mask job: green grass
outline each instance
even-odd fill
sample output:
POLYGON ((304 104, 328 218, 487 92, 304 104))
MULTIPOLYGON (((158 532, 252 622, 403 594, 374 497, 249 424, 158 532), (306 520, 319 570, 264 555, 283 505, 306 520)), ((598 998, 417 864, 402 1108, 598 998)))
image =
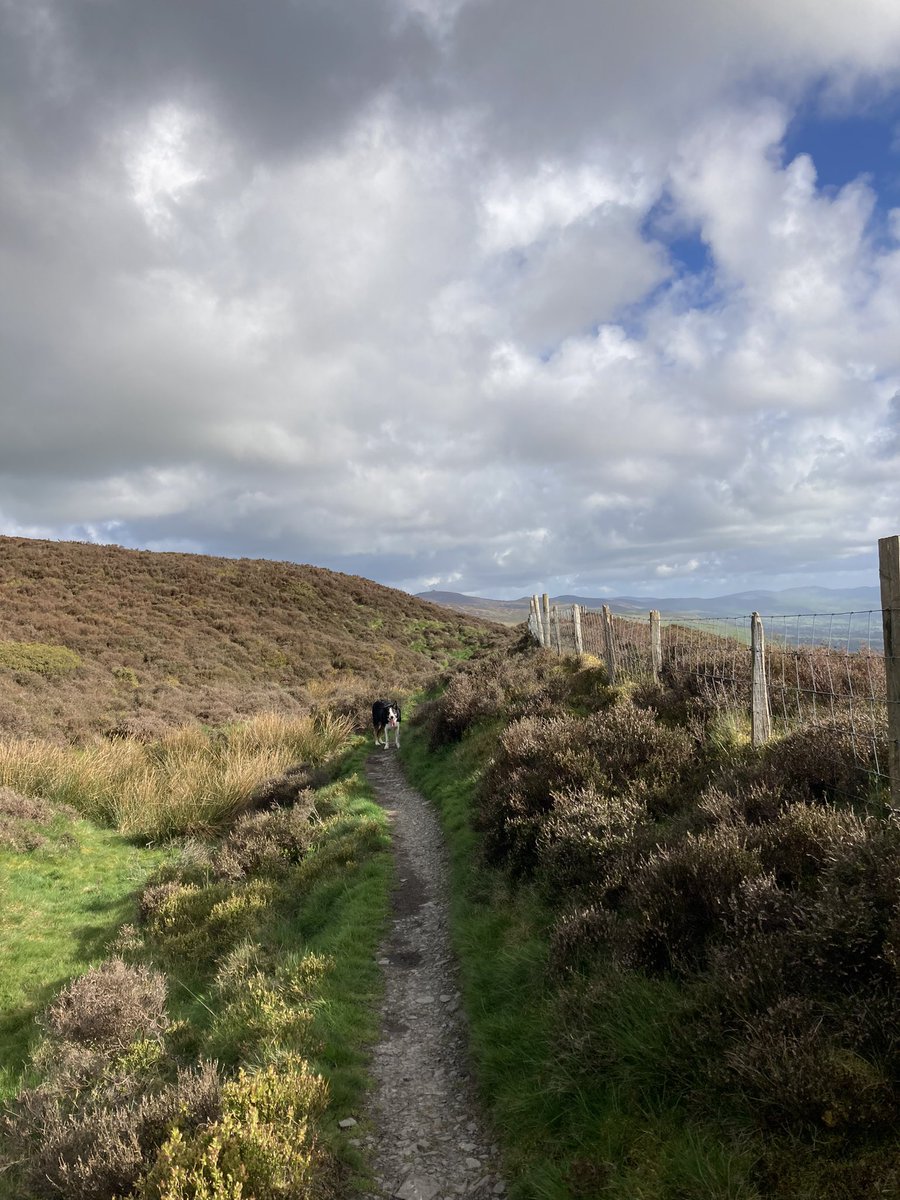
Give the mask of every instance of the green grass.
POLYGON ((429 753, 422 732, 410 727, 401 754, 411 781, 437 804, 449 846, 453 894, 451 918, 478 1081, 501 1141, 510 1185, 510 1200, 725 1200, 759 1200, 751 1178, 756 1157, 751 1139, 742 1130, 700 1121, 689 1110, 680 1092, 683 1077, 677 1051, 679 1023, 687 998, 674 982, 609 972, 597 994, 580 995, 586 985, 563 980, 549 969, 549 910, 534 887, 512 888, 505 877, 481 864, 479 837, 471 828, 471 807, 479 772, 496 738, 494 726, 471 731, 460 745, 429 753), (599 1057, 606 1065, 602 1072, 582 1070, 581 1063, 599 1057), (580 1052, 579 1046, 590 1043, 590 1056, 580 1052))
MULTIPOLYGON (((229 886, 208 870, 191 875, 191 855, 138 849, 118 834, 80 820, 55 823, 49 847, 26 854, 3 853, 0 859, 7 878, 0 932, 16 971, 6 971, 0 981, 3 1015, 0 1040, 5 1066, 0 1099, 9 1099, 28 1072, 27 1056, 39 1033, 33 1017, 68 980, 102 958, 119 925, 134 918, 134 891, 165 857, 165 873, 193 881, 191 896, 208 891, 214 903, 233 903, 240 922, 232 926, 211 914, 207 930, 188 926, 188 941, 153 934, 147 925, 131 944, 127 957, 161 968, 168 977, 170 1016, 188 1024, 178 1038, 188 1059, 216 1057, 226 1073, 284 1063, 298 1053, 327 1084, 329 1099, 325 1117, 315 1120, 321 1141, 343 1165, 345 1183, 366 1184, 364 1160, 337 1123, 348 1115, 360 1119, 369 1084, 368 1050, 377 1037, 382 980, 375 953, 387 921, 393 866, 386 815, 374 800, 363 771, 368 746, 358 737, 335 765, 333 782, 317 791, 314 844, 287 874, 251 874, 229 886), (237 985, 222 985, 221 967, 231 959, 237 985)), ((0 1200, 13 1200, 16 1184, 0 1171, 0 1200)), ((191 911, 202 921, 202 903, 191 911)))
POLYGON ((15 1093, 28 1052, 37 1034, 35 1016, 67 981, 105 957, 105 948, 121 924, 134 918, 135 896, 144 879, 171 851, 138 847, 117 832, 98 828, 87 821, 58 817, 43 831, 49 840, 45 847, 25 853, 0 848, 0 944, 3 948, 3 966, 0 975, 0 1101, 15 1093))

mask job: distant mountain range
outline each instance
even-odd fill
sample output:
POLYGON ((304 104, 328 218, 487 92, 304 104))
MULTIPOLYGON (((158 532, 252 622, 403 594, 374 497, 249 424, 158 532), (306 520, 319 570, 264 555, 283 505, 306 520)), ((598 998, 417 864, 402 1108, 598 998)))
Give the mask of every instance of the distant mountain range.
MULTIPOLYGON (((563 604, 579 603, 589 609, 599 609, 606 603, 613 612, 624 614, 645 614, 653 608, 666 615, 727 616, 745 615, 755 611, 765 615, 807 615, 881 609, 880 591, 876 586, 838 589, 811 586, 773 591, 744 591, 713 597, 592 597, 565 595, 551 597, 552 603, 563 604)), ((445 591, 426 591, 417 594, 417 598, 486 619, 512 625, 528 619, 530 596, 512 600, 499 600, 445 591)))

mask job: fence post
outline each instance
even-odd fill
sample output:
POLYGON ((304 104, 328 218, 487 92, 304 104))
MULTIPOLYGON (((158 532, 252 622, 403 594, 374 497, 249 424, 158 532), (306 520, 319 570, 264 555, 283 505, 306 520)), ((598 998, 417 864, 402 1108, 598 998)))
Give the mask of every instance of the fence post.
POLYGON ((551 647, 551 636, 550 613, 549 595, 544 592, 542 596, 543 619, 544 647, 550 649, 551 647))
POLYGON ((751 619, 751 692, 752 698, 751 731, 752 743, 754 747, 762 745, 769 739, 771 732, 771 723, 765 665, 765 645, 763 624, 759 612, 753 612, 751 619))
POLYGON ((611 613, 608 605, 602 605, 602 612, 604 643, 604 655, 610 685, 614 684, 616 679, 616 660, 613 633, 613 627, 611 613))
POLYGON ((553 605, 553 617, 555 632, 557 652, 561 658, 562 653, 561 636, 558 605, 553 605))
POLYGON ((544 643, 542 623, 540 613, 538 598, 536 594, 532 594, 531 601, 531 620, 533 633, 539 646, 543 647, 544 643))
POLYGON ((577 603, 573 603, 573 622, 575 646, 576 654, 580 656, 584 654, 581 626, 581 606, 577 603))
POLYGON ((652 674, 654 681, 658 683, 662 664, 661 630, 660 619, 660 614, 658 610, 651 610, 649 614, 652 674))
POLYGON ((900 537, 892 536, 879 539, 879 566, 884 642, 891 806, 895 809, 900 808, 900 537))

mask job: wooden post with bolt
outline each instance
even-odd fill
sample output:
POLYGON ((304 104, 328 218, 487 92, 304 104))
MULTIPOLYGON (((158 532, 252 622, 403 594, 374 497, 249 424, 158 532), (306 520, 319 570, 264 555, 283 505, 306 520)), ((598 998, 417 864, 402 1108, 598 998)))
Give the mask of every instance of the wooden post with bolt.
POLYGON ((751 732, 752 744, 755 748, 765 743, 771 735, 771 722, 766 675, 764 630, 759 612, 753 612, 751 619, 751 695, 752 699, 751 720, 751 732))
POLYGON ((542 598, 544 644, 545 648, 550 649, 552 644, 551 639, 550 611, 549 596, 547 593, 543 593, 542 598))
POLYGON ((581 606, 577 603, 573 603, 573 621, 575 650, 576 654, 580 656, 584 653, 581 625, 581 606))
POLYGON ((879 565, 884 643, 888 737, 888 757, 890 778, 891 808, 900 810, 900 536, 879 539, 879 565))

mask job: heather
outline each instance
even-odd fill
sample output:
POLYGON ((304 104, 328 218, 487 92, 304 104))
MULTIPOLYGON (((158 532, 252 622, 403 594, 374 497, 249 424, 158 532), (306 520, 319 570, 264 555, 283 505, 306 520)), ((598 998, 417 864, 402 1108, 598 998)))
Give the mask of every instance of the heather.
MULTIPOLYGON (((373 1009, 379 982, 373 953, 386 915, 390 867, 385 821, 359 774, 364 746, 347 746, 344 723, 339 747, 319 737, 316 766, 297 762, 298 744, 286 746, 295 767, 276 780, 259 780, 254 804, 219 818, 216 828, 169 845, 131 894, 122 897, 113 920, 93 943, 94 961, 37 1009, 36 1036, 5 1110, 0 1195, 103 1200, 234 1200, 243 1195, 268 1200, 294 1195, 331 1200, 345 1192, 361 1162, 336 1123, 359 1105, 365 1083, 364 1046, 375 1034, 373 1009)), ((6 850, 19 859, 21 879, 49 856, 60 881, 77 866, 84 842, 6 850)), ((12 823, 55 829, 52 804, 1 791, 12 823)), ((239 732, 246 747, 265 741, 253 725, 239 732)))
POLYGON ((462 616, 367 580, 311 566, 256 560, 126 550, 120 547, 2 537, 0 541, 0 735, 82 743, 93 736, 130 735, 149 741, 185 724, 225 725, 268 711, 294 717, 314 707, 343 713, 361 722, 374 694, 393 695, 423 684, 438 668, 480 652, 509 633, 476 618, 462 616))
POLYGON ((685 679, 671 677, 652 687, 609 686, 602 664, 588 658, 561 659, 523 645, 516 652, 462 665, 421 708, 416 736, 403 748, 416 780, 440 803, 455 860, 459 896, 456 926, 484 1083, 525 1196, 852 1198, 894 1194, 900 1184, 900 1151, 895 1132, 900 1096, 900 953, 900 831, 859 759, 860 745, 828 721, 779 727, 769 745, 753 750, 743 724, 689 693, 685 679))

